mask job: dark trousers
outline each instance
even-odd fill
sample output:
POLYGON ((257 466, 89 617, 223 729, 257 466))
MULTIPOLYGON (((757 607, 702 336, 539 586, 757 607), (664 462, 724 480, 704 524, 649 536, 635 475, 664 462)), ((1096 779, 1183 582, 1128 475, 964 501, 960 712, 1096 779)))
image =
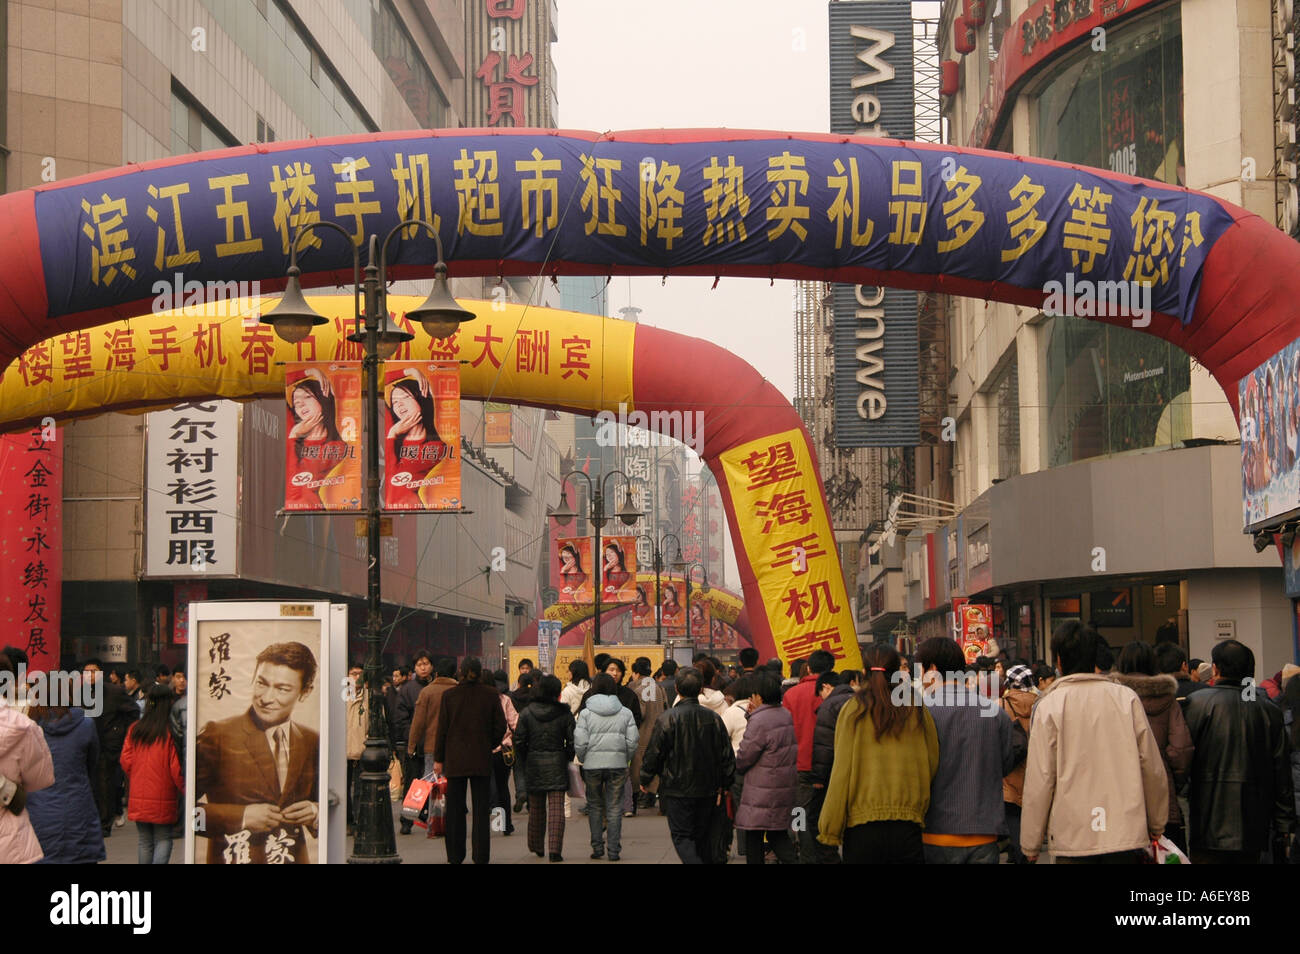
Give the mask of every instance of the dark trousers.
POLYGON ((1136 864, 1141 863, 1144 853, 1142 849, 1122 851, 1080 856, 1054 856, 1054 864, 1136 864))
POLYGON ((466 854, 466 816, 467 788, 472 794, 472 859, 474 864, 488 864, 490 859, 490 809, 489 798, 490 776, 461 776, 447 778, 445 829, 445 840, 448 864, 462 864, 466 854))
POLYGON ((95 783, 92 788, 103 832, 106 836, 111 833, 115 818, 120 809, 123 775, 118 756, 101 753, 96 768, 95 783))
POLYGON ((893 820, 873 822, 847 828, 843 837, 843 860, 845 864, 923 864, 925 860, 923 848, 921 826, 912 822, 893 820))
POLYGON ((517 752, 513 771, 514 785, 516 800, 522 804, 527 804, 527 791, 524 760, 517 752))
POLYGON ((812 772, 799 772, 796 789, 796 806, 803 809, 803 830, 797 832, 798 841, 799 861, 804 864, 830 864, 839 863, 839 855, 832 847, 823 845, 817 841, 820 813, 824 800, 826 791, 825 787, 814 787, 812 772))
POLYGON ((671 839, 682 863, 687 864, 709 864, 708 833, 712 810, 716 803, 716 796, 690 798, 660 794, 660 801, 666 815, 671 839))
POLYGON ((1197 848, 1193 847, 1189 857, 1193 864, 1258 864, 1260 856, 1258 852, 1250 851, 1228 851, 1197 848))
POLYGON ((1167 824, 1164 830, 1163 834, 1181 850, 1184 854, 1188 854, 1185 829, 1180 825, 1167 824))
POLYGON ((360 759, 347 759, 347 766, 346 821, 349 826, 355 825, 355 793, 360 773, 360 759))
POLYGON ((743 832, 744 853, 747 864, 761 865, 765 863, 764 837, 771 846, 778 862, 782 864, 798 864, 798 857, 788 831, 778 831, 748 830, 743 832))
POLYGON ((491 802, 493 809, 499 808, 503 810, 502 831, 507 832, 512 832, 514 827, 512 821, 512 808, 509 787, 510 769, 505 763, 503 754, 499 752, 492 755, 493 769, 491 797, 491 802))
POLYGON ((1029 862, 1020 847, 1020 840, 1022 807, 1012 802, 1004 802, 1005 818, 1008 830, 1008 864, 1025 864, 1029 862))

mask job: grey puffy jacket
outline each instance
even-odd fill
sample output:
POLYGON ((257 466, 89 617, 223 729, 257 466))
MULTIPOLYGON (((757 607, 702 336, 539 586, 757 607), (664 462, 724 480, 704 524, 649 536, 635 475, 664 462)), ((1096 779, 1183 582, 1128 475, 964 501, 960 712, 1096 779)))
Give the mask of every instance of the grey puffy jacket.
POLYGON ((615 769, 625 771, 636 752, 639 740, 639 731, 632 713, 615 696, 595 694, 587 699, 585 706, 578 716, 574 739, 577 757, 585 770, 615 769))

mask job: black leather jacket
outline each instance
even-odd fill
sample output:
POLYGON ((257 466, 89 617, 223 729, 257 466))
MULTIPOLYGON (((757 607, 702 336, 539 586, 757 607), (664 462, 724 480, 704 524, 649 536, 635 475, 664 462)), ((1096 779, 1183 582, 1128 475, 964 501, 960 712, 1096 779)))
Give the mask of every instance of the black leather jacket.
POLYGON ((1261 852, 1267 848, 1270 823, 1277 833, 1288 833, 1296 824, 1289 759, 1289 744, 1284 731, 1282 712, 1260 693, 1254 701, 1243 700, 1241 686, 1213 685, 1189 695, 1185 716, 1195 749, 1189 780, 1190 812, 1188 836, 1191 847, 1225 851, 1261 852))
POLYGON ((656 775, 660 777, 659 795, 672 797, 705 797, 732 786, 735 774, 735 757, 728 733, 720 717, 712 711, 699 705, 698 699, 683 698, 673 707, 665 711, 657 720, 642 760, 639 783, 647 787, 656 775))

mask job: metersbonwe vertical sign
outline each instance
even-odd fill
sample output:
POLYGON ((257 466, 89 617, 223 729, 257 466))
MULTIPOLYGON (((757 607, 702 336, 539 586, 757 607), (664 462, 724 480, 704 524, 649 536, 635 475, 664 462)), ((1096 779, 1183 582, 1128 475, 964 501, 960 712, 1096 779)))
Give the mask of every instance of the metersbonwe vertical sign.
MULTIPOLYGON (((893 447, 919 444, 917 297, 916 292, 845 284, 833 285, 834 343, 835 443, 848 447, 893 447)), ((829 4, 831 132, 911 140, 914 136, 913 43, 911 6, 908 0, 862 0, 829 4)), ((836 200, 828 211, 836 223, 836 250, 883 242, 888 221, 874 222, 861 213, 869 172, 852 160, 837 165, 829 182, 836 190, 836 200)), ((927 212, 919 155, 917 161, 894 164, 889 202, 896 233, 887 235, 890 243, 920 244, 927 212)))

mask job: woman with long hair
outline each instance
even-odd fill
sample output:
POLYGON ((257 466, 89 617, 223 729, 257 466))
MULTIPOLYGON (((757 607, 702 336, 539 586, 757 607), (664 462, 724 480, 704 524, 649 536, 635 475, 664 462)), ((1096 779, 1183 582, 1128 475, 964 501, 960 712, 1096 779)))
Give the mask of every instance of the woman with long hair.
POLYGON ((939 744, 933 716, 910 691, 895 694, 891 676, 899 671, 899 655, 891 646, 876 644, 864 650, 865 673, 858 691, 841 709, 836 724, 832 771, 819 821, 819 841, 827 845, 842 845, 844 863, 924 863, 921 833, 930 800, 930 785, 939 765, 939 744))
POLYGON ((613 541, 608 541, 603 549, 604 559, 602 570, 603 591, 606 597, 616 597, 619 591, 631 579, 631 575, 626 569, 624 551, 620 545, 613 541))
POLYGON ((286 509, 317 509, 328 506, 336 500, 338 483, 326 483, 341 471, 352 449, 341 437, 336 420, 336 399, 327 377, 316 367, 286 375, 286 399, 293 424, 287 433, 291 442, 287 462, 289 479, 286 483, 286 509))
POLYGON ((563 582, 563 592, 572 594, 578 592, 586 581, 587 577, 582 567, 580 553, 576 546, 570 543, 566 543, 559 548, 560 572, 563 582))
POLYGON ((76 864, 94 864, 106 860, 104 839, 91 781, 98 762, 100 748, 95 724, 80 707, 33 706, 27 715, 41 728, 53 760, 55 783, 48 788, 29 793, 27 807, 32 825, 44 853, 41 863, 76 864))
POLYGON ((670 619, 681 613, 681 606, 676 587, 670 584, 663 590, 662 599, 662 615, 664 619, 670 619))
POLYGON ((631 613, 634 627, 642 626, 652 619, 653 613, 648 601, 646 586, 639 584, 635 587, 636 597, 631 613))
POLYGON ((170 717, 176 695, 169 685, 156 685, 150 687, 143 716, 128 731, 120 759, 121 766, 130 781, 127 818, 136 823, 138 835, 138 860, 140 864, 168 864, 172 852, 171 829, 178 817, 178 794, 184 790, 184 781, 176 747, 172 737, 170 717))
POLYGON ((581 706, 583 696, 591 688, 589 668, 584 660, 576 659, 569 664, 570 681, 565 685, 559 699, 568 705, 575 718, 581 706))
POLYGON ((385 404, 392 422, 386 435, 387 498, 390 506, 422 508, 432 499, 432 490, 425 482, 439 463, 452 457, 454 450, 441 439, 436 427, 436 406, 427 377, 417 368, 407 367, 398 372, 389 372, 385 382, 385 404))

